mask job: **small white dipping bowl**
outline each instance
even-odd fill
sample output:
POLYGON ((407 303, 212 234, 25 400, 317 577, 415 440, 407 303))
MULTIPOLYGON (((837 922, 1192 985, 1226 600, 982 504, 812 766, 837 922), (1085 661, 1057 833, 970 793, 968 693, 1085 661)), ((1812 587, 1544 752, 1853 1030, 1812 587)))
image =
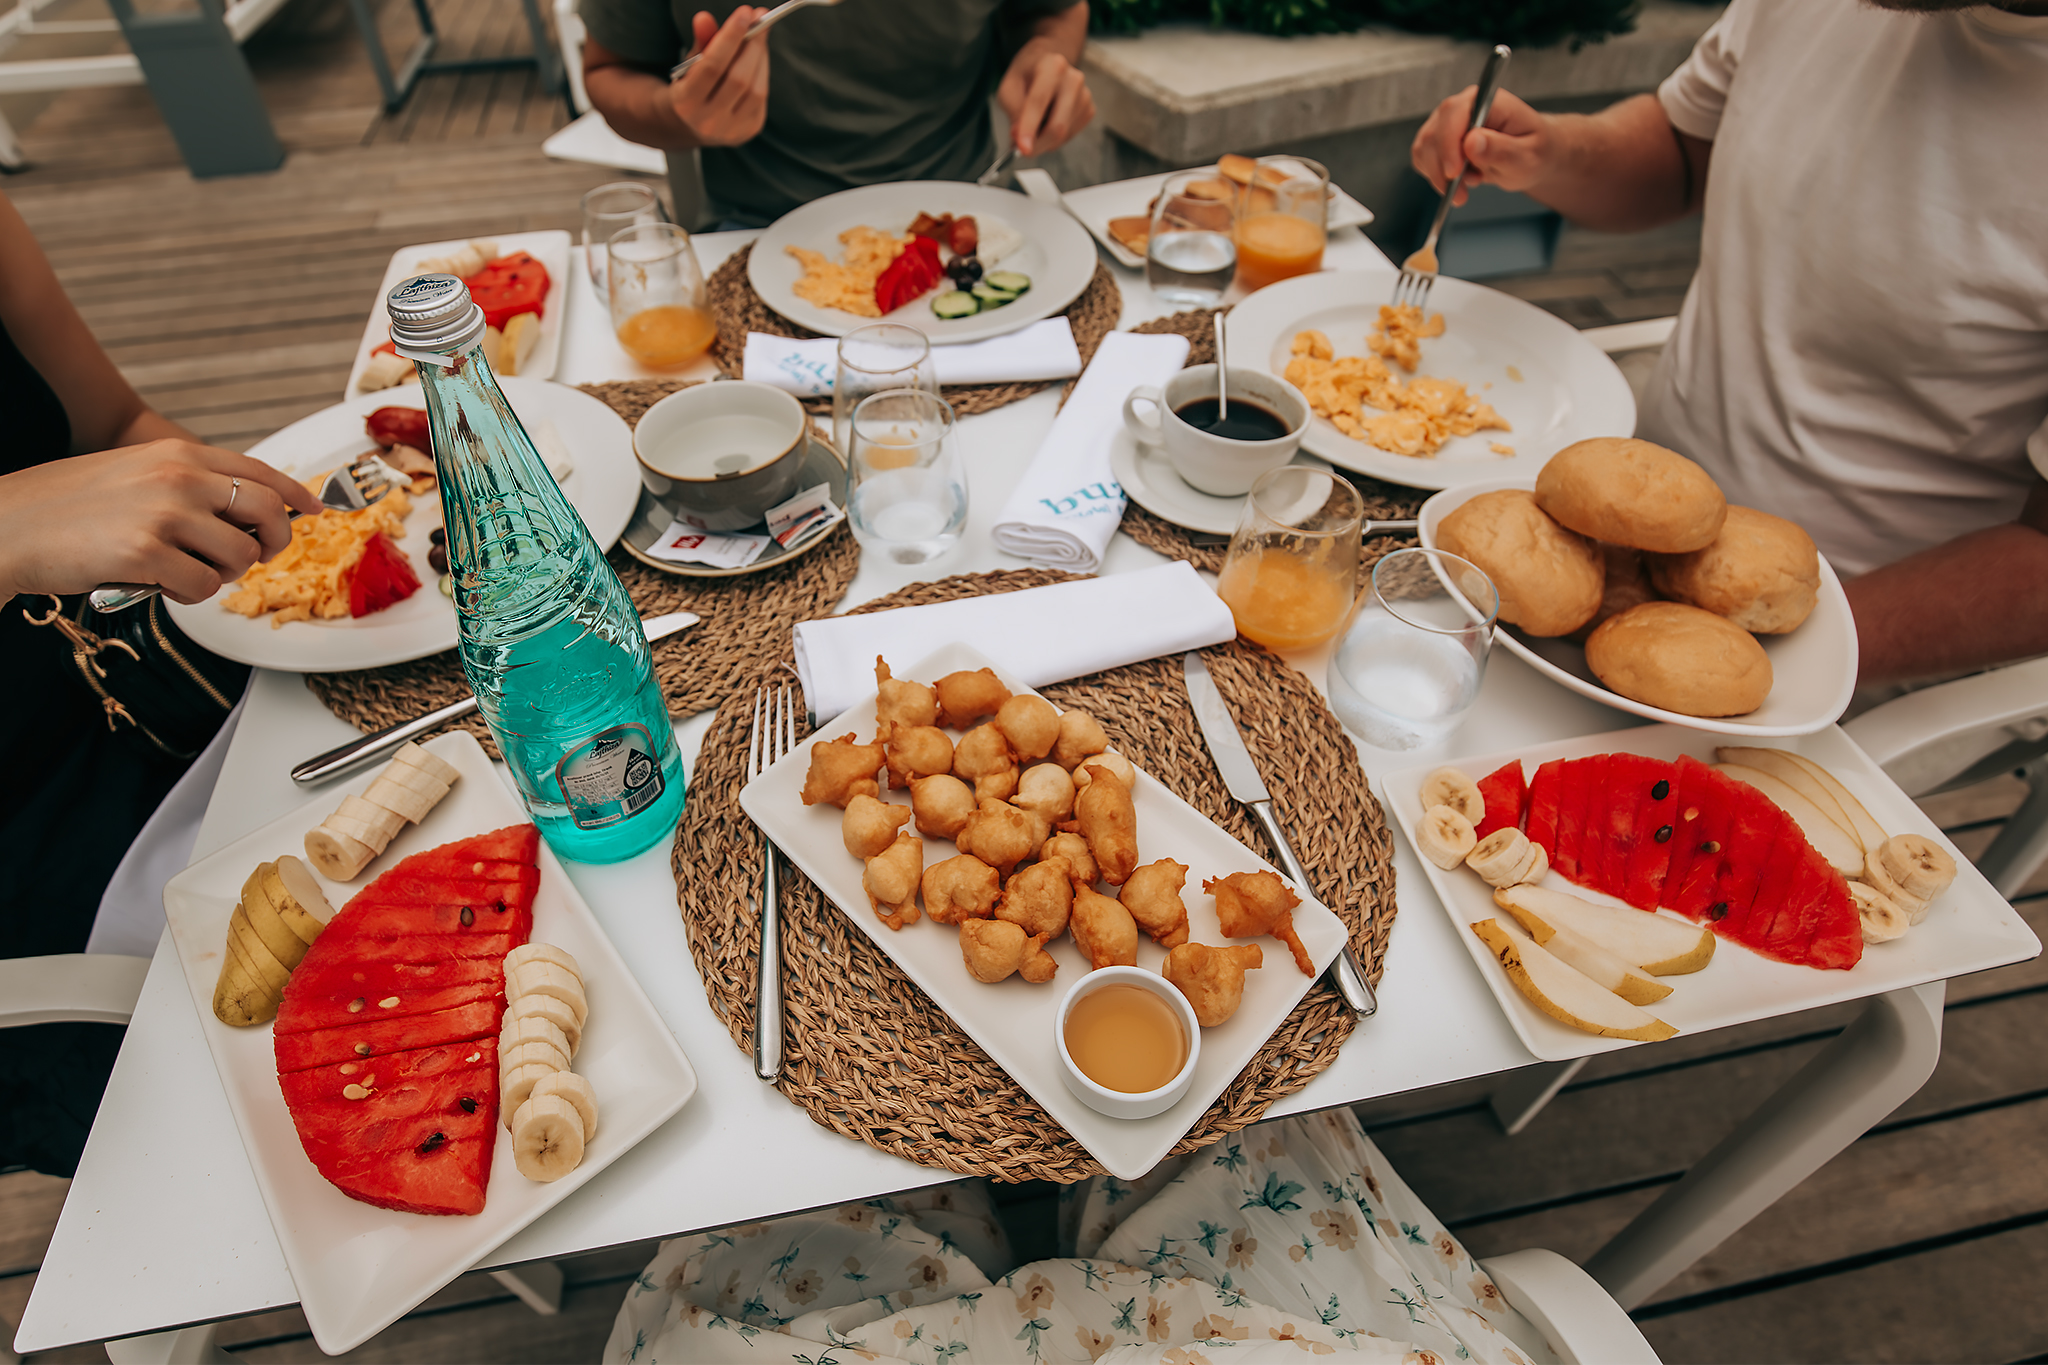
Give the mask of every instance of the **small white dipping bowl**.
POLYGON ((1191 1005, 1176 987, 1158 974, 1135 966, 1114 966, 1095 969, 1077 981, 1062 1000, 1055 1021, 1055 1041, 1067 1087, 1094 1110, 1115 1118, 1140 1119, 1156 1115, 1174 1106, 1190 1088, 1199 1059, 1201 1032, 1191 1005), (1081 998, 1111 984, 1131 984, 1150 991, 1171 1005, 1188 1041, 1188 1055, 1180 1071, 1168 1084, 1147 1092, 1126 1092, 1109 1089, 1088 1078, 1073 1060, 1065 1043, 1065 1026, 1070 1011, 1081 998))

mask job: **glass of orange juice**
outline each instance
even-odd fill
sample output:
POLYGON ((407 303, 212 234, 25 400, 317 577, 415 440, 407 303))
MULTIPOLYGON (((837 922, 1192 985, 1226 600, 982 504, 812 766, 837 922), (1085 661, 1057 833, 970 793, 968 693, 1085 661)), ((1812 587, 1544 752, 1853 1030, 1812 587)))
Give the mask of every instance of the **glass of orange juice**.
POLYGON ((1328 469, 1292 464, 1262 474, 1247 497, 1219 576, 1218 593, 1232 613, 1240 635, 1275 650, 1304 649, 1325 643, 1342 631, 1354 608, 1364 501, 1354 486, 1328 469))
POLYGON ((706 304, 705 282, 686 230, 664 222, 639 222, 620 229, 608 242, 608 284, 611 320, 621 347, 649 368, 665 369, 683 366, 705 355, 717 337, 716 323, 706 304))
POLYGON ((1283 155, 1258 158, 1253 179, 1238 195, 1235 229, 1238 286, 1248 293, 1283 279, 1320 270, 1327 234, 1328 172, 1321 164, 1303 157, 1283 155))

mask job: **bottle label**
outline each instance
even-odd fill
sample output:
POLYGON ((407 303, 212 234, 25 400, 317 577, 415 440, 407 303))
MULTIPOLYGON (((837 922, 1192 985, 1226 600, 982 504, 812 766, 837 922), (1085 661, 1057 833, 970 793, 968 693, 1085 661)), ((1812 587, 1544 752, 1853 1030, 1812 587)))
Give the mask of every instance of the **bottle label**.
POLYGON ((628 723, 609 728, 570 752, 557 764, 557 778, 574 824, 581 829, 601 828, 623 821, 659 799, 665 788, 651 732, 640 724, 628 723))

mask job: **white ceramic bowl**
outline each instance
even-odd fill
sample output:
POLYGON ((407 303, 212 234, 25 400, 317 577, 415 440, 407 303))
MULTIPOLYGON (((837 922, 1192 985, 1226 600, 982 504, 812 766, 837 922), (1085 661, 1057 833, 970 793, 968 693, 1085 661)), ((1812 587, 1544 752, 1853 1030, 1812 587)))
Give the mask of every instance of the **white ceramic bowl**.
POLYGON ((766 512, 796 493, 809 418, 796 398, 781 389, 757 382, 723 381, 694 385, 661 399, 644 413, 632 436, 641 479, 652 495, 678 519, 710 531, 732 531, 760 524, 766 512))
POLYGON ((1169 1109, 1180 1100, 1192 1084, 1200 1054, 1201 1031, 1189 1001, 1168 980, 1153 972, 1136 966, 1114 966, 1092 970, 1071 987, 1061 1003, 1055 1021, 1054 1034, 1064 1080, 1071 1092, 1092 1108, 1113 1118, 1146 1119, 1169 1109), (1133 984, 1156 994, 1173 1008, 1188 1041, 1188 1054, 1180 1071, 1164 1086, 1145 1092, 1126 1092, 1109 1089, 1088 1078, 1073 1061, 1065 1042, 1065 1022, 1076 1001, 1110 984, 1133 984))

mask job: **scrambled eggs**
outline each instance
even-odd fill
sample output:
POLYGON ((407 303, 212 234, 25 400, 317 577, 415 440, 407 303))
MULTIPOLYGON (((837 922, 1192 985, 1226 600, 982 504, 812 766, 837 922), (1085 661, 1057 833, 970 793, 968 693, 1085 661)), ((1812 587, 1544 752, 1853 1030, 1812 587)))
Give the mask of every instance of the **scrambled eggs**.
POLYGON ((802 264, 804 275, 792 288, 797 296, 815 304, 865 317, 878 318, 882 316, 874 291, 878 278, 913 239, 909 234, 899 237, 865 226, 854 226, 838 236, 845 249, 843 261, 834 263, 820 253, 790 244, 785 249, 802 264))
MULTIPOLYGON (((1420 376, 1404 384, 1388 366, 1389 359, 1411 374, 1419 362, 1419 341, 1444 333, 1442 314, 1426 319, 1414 305, 1382 306, 1367 345, 1373 355, 1336 357, 1331 343, 1324 333, 1306 329, 1295 336, 1284 378, 1302 391, 1314 410, 1346 434, 1398 455, 1433 457, 1448 439, 1485 430, 1511 430, 1509 423, 1457 380, 1420 376), (1384 415, 1366 416, 1366 406, 1384 415)), ((1495 452, 1513 453, 1494 442, 1495 452)))
POLYGON ((292 524, 292 542, 272 560, 255 564, 238 580, 240 587, 222 601, 227 610, 253 618, 272 612, 273 629, 293 620, 348 618, 351 608, 348 577, 371 537, 382 531, 395 543, 404 535, 403 522, 410 510, 410 500, 402 488, 394 488, 373 505, 356 511, 330 510, 296 519, 292 524))

